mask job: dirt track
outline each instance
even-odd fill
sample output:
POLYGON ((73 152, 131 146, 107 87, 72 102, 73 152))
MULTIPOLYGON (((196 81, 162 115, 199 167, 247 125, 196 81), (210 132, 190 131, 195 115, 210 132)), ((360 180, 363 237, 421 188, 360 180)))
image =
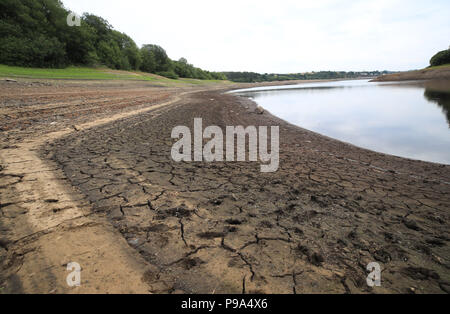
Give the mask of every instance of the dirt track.
POLYGON ((287 124, 268 114, 256 114, 252 102, 213 90, 183 94, 177 102, 175 97, 183 90, 129 86, 86 87, 64 86, 57 94, 52 86, 1 87, 2 112, 2 139, 0 183, 1 220, 0 255, 2 266, 0 281, 3 292, 117 292, 190 293, 270 293, 347 292, 448 293, 450 289, 449 235, 450 167, 383 155, 345 144, 287 124), (261 174, 258 163, 174 163, 170 156, 172 128, 177 125, 192 126, 194 117, 203 117, 203 125, 280 125, 280 169, 275 173, 261 174), (65 263, 77 260, 82 266, 83 286, 75 288, 65 287, 65 263), (382 286, 372 289, 366 285, 366 265, 374 260, 382 265, 382 286), (15 124, 14 113, 22 119, 24 109, 33 113, 31 124, 15 124), (54 108, 75 116, 58 118, 61 111, 41 111, 54 108), (75 106, 84 97, 87 111, 75 106), (30 96, 18 96, 21 87, 30 96), (72 93, 70 101, 64 93, 72 93), (165 101, 164 106, 152 106, 165 101))

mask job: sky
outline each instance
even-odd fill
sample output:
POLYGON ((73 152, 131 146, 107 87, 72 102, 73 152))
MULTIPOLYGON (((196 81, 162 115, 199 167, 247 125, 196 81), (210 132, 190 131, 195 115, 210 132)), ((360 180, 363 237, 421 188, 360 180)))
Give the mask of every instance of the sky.
POLYGON ((183 57, 196 66, 211 71, 250 71, 262 73, 293 73, 326 70, 343 71, 388 70, 402 71, 422 68, 429 65, 429 60, 436 52, 450 48, 450 1, 446 0, 291 0, 228 0, 224 1, 206 0, 177 1, 173 0, 62 0, 65 7, 80 15, 87 12, 103 17, 117 30, 125 33, 135 40, 138 45, 155 44, 162 46, 171 58, 176 60, 183 57))

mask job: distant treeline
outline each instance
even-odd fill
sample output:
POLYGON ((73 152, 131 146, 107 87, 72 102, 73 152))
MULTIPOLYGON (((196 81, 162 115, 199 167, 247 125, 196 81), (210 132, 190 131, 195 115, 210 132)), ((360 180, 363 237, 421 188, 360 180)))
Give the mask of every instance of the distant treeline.
POLYGON ((227 79, 223 73, 205 71, 190 64, 183 58, 177 61, 171 60, 163 48, 156 45, 145 45, 141 48, 127 35, 116 30, 104 19, 98 16, 86 13, 82 16, 80 26, 68 26, 67 17, 70 13, 59 0, 0 0, 0 64, 30 67, 61 68, 71 65, 106 66, 113 69, 128 70, 141 70, 146 72, 159 74, 174 79, 180 77, 202 79, 227 79))
POLYGON ((376 77, 382 75, 388 74, 393 72, 385 71, 354 72, 330 71, 321 71, 319 72, 298 73, 290 74, 262 74, 251 72, 223 72, 229 80, 236 82, 257 82, 274 81, 297 80, 327 79, 336 79, 368 77, 376 77))
POLYGON ((177 61, 171 60, 164 49, 157 45, 146 44, 139 48, 130 36, 115 30, 104 18, 91 14, 85 13, 81 18, 80 26, 68 26, 67 17, 70 12, 59 0, 0 0, 0 64, 30 67, 53 68, 62 68, 72 65, 105 66, 113 69, 126 70, 139 70, 175 79, 179 77, 186 78, 228 80, 239 82, 255 82, 293 80, 350 78, 378 76, 389 72, 339 72, 327 71, 307 73, 287 74, 262 74, 250 72, 209 72, 193 66, 184 57, 177 61))

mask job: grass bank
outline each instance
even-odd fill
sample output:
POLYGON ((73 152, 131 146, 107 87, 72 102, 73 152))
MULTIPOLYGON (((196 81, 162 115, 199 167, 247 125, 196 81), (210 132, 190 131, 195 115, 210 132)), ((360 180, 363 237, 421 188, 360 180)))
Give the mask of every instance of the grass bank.
POLYGON ((174 84, 190 84, 197 85, 213 83, 230 83, 229 81, 209 80, 202 80, 182 78, 176 80, 167 78, 153 74, 137 71, 130 71, 114 70, 107 68, 71 67, 61 69, 39 68, 32 68, 2 65, 0 63, 0 77, 15 78, 51 79, 91 80, 131 80, 148 81, 157 83, 174 84))
POLYGON ((441 66, 430 67, 424 69, 398 73, 385 75, 378 77, 372 81, 395 81, 418 80, 443 79, 450 79, 450 65, 443 65, 441 66))

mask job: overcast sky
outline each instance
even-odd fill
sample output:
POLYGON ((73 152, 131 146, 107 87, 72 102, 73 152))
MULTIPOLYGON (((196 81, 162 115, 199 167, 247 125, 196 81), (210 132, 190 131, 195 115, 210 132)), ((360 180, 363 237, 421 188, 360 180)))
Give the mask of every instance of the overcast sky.
POLYGON ((327 70, 407 70, 425 67, 433 54, 450 46, 450 0, 444 0, 291 0, 241 0, 237 1, 195 0, 188 1, 162 0, 63 0, 64 6, 78 14, 89 12, 103 17, 118 30, 127 34, 134 39, 139 46, 143 44, 157 44, 163 47, 172 59, 184 57, 196 66, 212 71, 253 71, 263 73, 288 73, 327 70))

